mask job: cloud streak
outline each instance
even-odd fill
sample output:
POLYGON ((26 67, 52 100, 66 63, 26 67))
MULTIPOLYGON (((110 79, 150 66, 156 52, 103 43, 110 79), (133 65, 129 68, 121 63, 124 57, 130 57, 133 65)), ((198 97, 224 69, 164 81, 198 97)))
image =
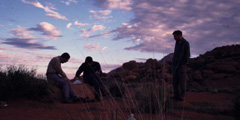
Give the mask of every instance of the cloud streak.
POLYGON ((76 22, 75 20, 74 25, 82 27, 82 26, 86 26, 90 24, 86 23, 79 23, 77 20, 76 22))
POLYGON ((99 50, 100 45, 98 44, 87 44, 83 47, 86 49, 91 51, 92 50, 99 50))
POLYGON ((94 0, 97 2, 94 4, 100 7, 103 7, 109 9, 115 9, 126 10, 130 11, 128 10, 132 10, 132 0, 94 0))
POLYGON ((92 14, 91 18, 92 17, 99 20, 103 20, 109 18, 108 14, 109 16, 111 14, 111 10, 103 10, 97 11, 91 10, 88 12, 92 14))
POLYGON ((56 40, 57 38, 62 36, 60 31, 54 26, 51 24, 47 22, 42 22, 38 24, 37 27, 28 29, 31 31, 35 31, 42 32, 42 35, 45 35, 49 37, 49 39, 53 39, 56 40))
POLYGON ((101 50, 102 51, 106 51, 108 47, 106 46, 102 48, 101 49, 99 44, 87 44, 83 47, 87 50, 90 51, 97 50, 95 51, 101 50))
POLYGON ((57 38, 62 36, 60 31, 55 27, 51 24, 46 22, 42 22, 38 24, 37 25, 36 27, 28 28, 24 28, 20 27, 16 29, 11 30, 10 33, 16 37, 11 38, 7 38, 1 43, 4 44, 12 45, 19 48, 32 49, 36 50, 43 49, 48 49, 53 50, 57 49, 53 46, 48 46, 43 44, 42 42, 48 40, 56 40, 57 38), (32 36, 33 33, 41 33, 42 36, 32 36))
POLYGON ((65 20, 68 20, 66 16, 64 16, 59 13, 53 10, 56 9, 50 6, 49 7, 49 3, 47 6, 43 6, 40 2, 36 1, 37 2, 30 2, 26 0, 22 0, 23 3, 29 4, 35 7, 43 9, 46 13, 46 17, 47 16, 54 18, 65 20))
MULTIPOLYGON (((102 31, 106 29, 106 27, 102 25, 93 25, 92 27, 87 30, 86 29, 82 29, 81 32, 80 37, 84 37, 88 38, 92 36, 90 35, 92 32, 101 31, 102 31)), ((101 35, 102 35, 102 34, 101 33, 101 35)))
POLYGON ((77 3, 79 1, 77 0, 62 0, 63 3, 68 6, 72 3, 77 3))

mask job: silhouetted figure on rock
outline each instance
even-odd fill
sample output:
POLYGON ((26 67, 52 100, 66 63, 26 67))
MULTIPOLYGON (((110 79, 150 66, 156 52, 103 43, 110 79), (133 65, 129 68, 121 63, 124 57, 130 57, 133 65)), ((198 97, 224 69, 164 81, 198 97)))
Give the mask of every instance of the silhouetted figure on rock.
POLYGON ((100 78, 100 77, 102 73, 101 67, 99 63, 95 61, 93 61, 92 57, 88 56, 87 58, 86 56, 85 62, 81 64, 81 65, 77 71, 75 75, 75 78, 73 79, 78 79, 78 78, 81 74, 83 71, 83 75, 84 83, 86 83, 93 87, 94 87, 94 92, 96 102, 97 101, 101 101, 100 96, 100 89, 102 93, 102 95, 106 95, 106 92, 103 84, 100 78))
POLYGON ((61 63, 66 63, 70 59, 70 55, 68 53, 64 53, 60 56, 57 56, 51 59, 51 60, 48 65, 47 72, 46 74, 48 82, 53 85, 58 87, 61 88, 63 95, 64 99, 64 103, 71 103, 80 101, 80 100, 75 94, 70 84, 70 80, 66 75, 64 71, 63 71, 61 67, 61 63))

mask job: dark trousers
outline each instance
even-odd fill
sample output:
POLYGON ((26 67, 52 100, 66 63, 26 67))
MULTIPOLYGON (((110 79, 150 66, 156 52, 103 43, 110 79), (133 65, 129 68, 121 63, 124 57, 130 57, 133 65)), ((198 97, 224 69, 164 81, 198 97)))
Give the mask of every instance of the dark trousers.
POLYGON ((48 74, 47 77, 49 83, 55 86, 60 88, 62 91, 64 99, 67 100, 71 97, 72 98, 76 97, 76 96, 69 82, 62 77, 57 74, 48 74))
POLYGON ((184 99, 185 95, 186 87, 187 74, 186 73, 187 69, 186 71, 186 65, 181 65, 178 67, 173 67, 173 83, 174 95, 175 97, 184 99))
POLYGON ((100 89, 103 95, 104 93, 105 95, 105 89, 103 84, 101 80, 100 81, 100 77, 96 74, 92 73, 93 74, 84 75, 84 82, 88 84, 93 87, 94 87, 94 91, 95 99, 100 100, 100 89))

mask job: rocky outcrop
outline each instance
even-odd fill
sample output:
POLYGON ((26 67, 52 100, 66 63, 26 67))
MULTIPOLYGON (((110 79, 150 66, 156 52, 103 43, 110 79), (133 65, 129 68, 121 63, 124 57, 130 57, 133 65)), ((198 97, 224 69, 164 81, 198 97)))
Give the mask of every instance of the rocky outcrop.
POLYGON ((240 58, 240 45, 230 45, 232 46, 228 46, 218 47, 216 48, 211 51, 209 51, 204 54, 199 56, 199 57, 191 59, 188 66, 189 68, 189 74, 190 81, 195 82, 200 84, 205 83, 202 85, 220 88, 231 87, 235 87, 240 86, 240 58), (233 77, 234 79, 238 78, 239 79, 234 82, 232 82, 233 77))
POLYGON ((138 63, 135 61, 131 61, 123 64, 122 67, 120 67, 116 69, 115 70, 108 73, 108 78, 106 79, 112 79, 121 81, 126 82, 143 81, 155 81, 155 80, 160 78, 160 74, 162 70, 162 64, 161 64, 155 59, 149 59, 144 63, 138 63))
MULTIPOLYGON (((225 46, 216 48, 211 51, 206 52, 206 53, 195 58, 190 58, 188 65, 188 89, 194 89, 198 88, 203 90, 205 86, 206 87, 222 88, 236 87, 240 86, 240 45, 233 45, 229 46, 225 46)), ((107 75, 108 79, 112 79, 119 80, 125 82, 132 82, 136 81, 138 82, 153 81, 157 81, 164 80, 169 83, 173 82, 172 81, 171 68, 171 61, 174 54, 171 53, 158 62, 156 59, 149 59, 144 63, 137 63, 136 61, 132 61, 125 63, 120 67, 111 72, 107 75)))
POLYGON ((164 64, 165 64, 172 61, 174 53, 171 53, 167 55, 160 60, 159 63, 164 64))

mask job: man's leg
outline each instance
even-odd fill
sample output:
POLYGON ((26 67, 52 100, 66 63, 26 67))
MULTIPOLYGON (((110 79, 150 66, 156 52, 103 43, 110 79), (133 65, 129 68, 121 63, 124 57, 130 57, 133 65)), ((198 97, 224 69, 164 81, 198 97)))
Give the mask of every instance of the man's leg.
POLYGON ((185 96, 186 88, 186 81, 187 77, 186 72, 186 66, 184 65, 182 65, 179 70, 179 74, 180 72, 179 77, 179 83, 180 87, 179 98, 182 100, 184 100, 185 96))
POLYGON ((97 78, 94 77, 92 80, 93 81, 93 85, 95 90, 94 95, 95 93, 95 99, 98 101, 102 100, 100 98, 100 85, 98 84, 100 84, 97 78))
POLYGON ((179 73, 177 69, 174 69, 172 77, 173 79, 173 87, 174 97, 172 98, 177 99, 179 98, 179 86, 178 88, 179 84, 179 73))
POLYGON ((69 89, 69 93, 70 97, 74 99, 78 98, 75 93, 73 89, 72 88, 71 84, 68 82, 69 89))
POLYGON ((96 79, 97 81, 97 85, 98 85, 101 92, 103 96, 107 96, 108 94, 106 93, 108 93, 105 88, 105 87, 102 82, 99 76, 97 75, 96 79))
POLYGON ((100 86, 98 86, 96 81, 95 74, 87 74, 89 75, 85 75, 84 80, 84 82, 88 84, 89 85, 94 88, 94 92, 95 100, 91 100, 93 101, 97 100, 100 101, 99 92, 100 94, 99 87, 100 86))
POLYGON ((61 88, 64 99, 64 102, 69 102, 70 97, 69 92, 69 82, 60 76, 56 74, 49 74, 51 75, 47 75, 48 79, 54 80, 55 81, 55 85, 60 88, 61 88))

